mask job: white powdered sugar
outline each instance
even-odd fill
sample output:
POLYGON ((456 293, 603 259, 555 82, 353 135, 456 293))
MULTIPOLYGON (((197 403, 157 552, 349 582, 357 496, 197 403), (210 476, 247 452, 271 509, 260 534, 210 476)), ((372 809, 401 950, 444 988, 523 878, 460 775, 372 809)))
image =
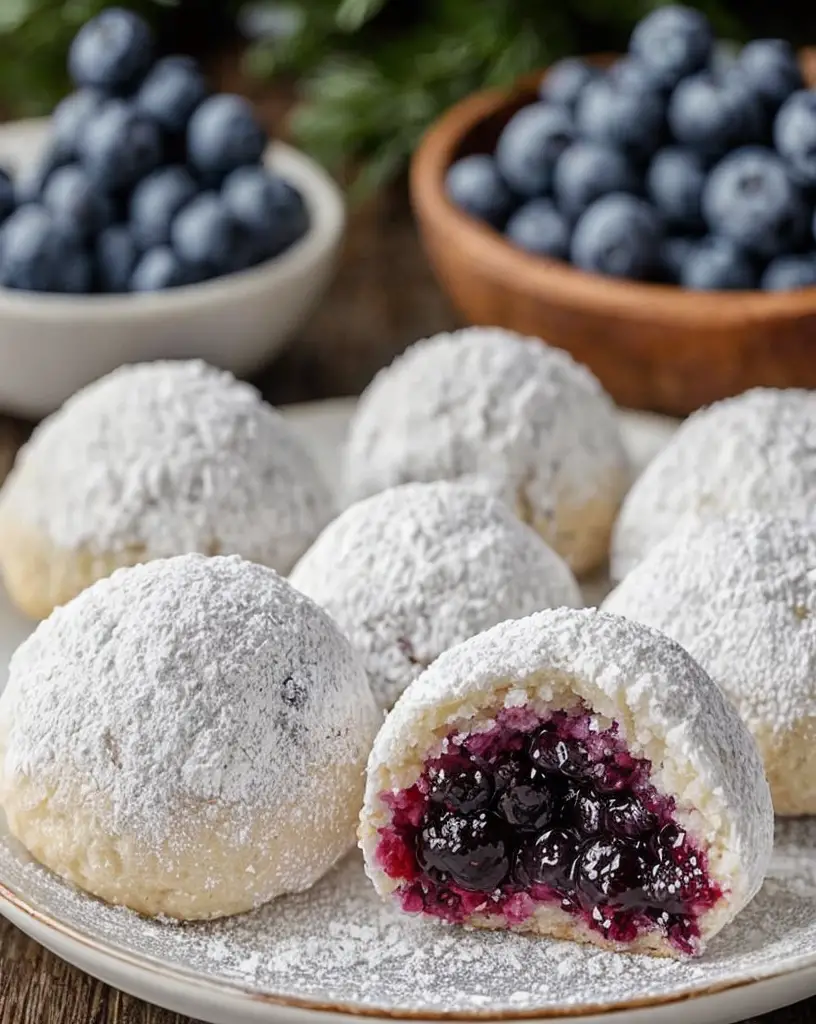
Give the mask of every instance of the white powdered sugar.
POLYGON ((59 548, 103 554, 141 546, 150 558, 194 551, 208 554, 235 553, 286 572, 332 515, 332 497, 304 448, 280 415, 262 400, 256 389, 199 361, 159 362, 123 367, 77 393, 36 429, 4 486, 0 500, 3 515, 41 532, 47 540, 59 548))
POLYGON ((501 624, 445 652, 403 695, 381 729, 370 757, 360 836, 370 875, 380 891, 389 892, 395 885, 375 863, 378 829, 390 821, 390 812, 380 794, 412 785, 428 757, 438 754, 442 740, 453 731, 468 734, 503 707, 529 703, 544 709, 570 708, 581 702, 608 721, 616 721, 632 754, 650 760, 654 786, 677 800, 677 813, 708 854, 710 872, 728 896, 700 919, 703 936, 714 933, 753 898, 761 885, 771 853, 773 817, 769 790, 755 743, 719 688, 681 647, 658 632, 622 618, 595 611, 560 609, 501 624))
POLYGON ((816 812, 816 550, 816 527, 806 521, 752 513, 744 513, 704 522, 688 521, 657 546, 628 574, 603 607, 661 630, 689 650, 723 689, 761 745, 778 813, 816 812))
POLYGON ((583 602, 572 572, 533 530, 517 519, 504 504, 459 483, 440 482, 399 485, 354 505, 328 526, 295 568, 289 581, 327 610, 362 655, 376 697, 385 708, 391 707, 407 685, 445 649, 506 619, 519 618, 548 607, 579 607, 583 602))
POLYGON ((196 857, 202 823, 229 815, 235 848, 246 843, 259 812, 299 806, 298 813, 277 823, 292 832, 297 863, 286 868, 307 873, 309 859, 322 856, 309 840, 315 819, 332 820, 332 801, 349 799, 329 782, 342 767, 361 763, 380 720, 358 659, 328 616, 271 570, 238 558, 187 555, 120 570, 87 590, 40 625, 12 658, 8 685, 0 700, 5 746, 0 782, 8 795, 23 777, 53 801, 76 800, 78 813, 94 808, 96 833, 135 837, 143 849, 161 851, 168 846, 196 857), (317 789, 324 803, 315 804, 317 789))
POLYGON ((526 520, 555 518, 559 507, 578 508, 595 500, 617 505, 628 482, 629 471, 614 407, 595 377, 563 351, 502 329, 475 327, 418 341, 377 376, 362 397, 350 433, 346 458, 346 484, 349 498, 358 499, 404 482, 474 477, 521 512, 526 520))
POLYGON ((679 428, 670 442, 642 473, 625 500, 613 536, 611 562, 612 578, 621 580, 658 542, 670 534, 686 516, 710 518, 743 511, 809 516, 816 504, 816 392, 797 389, 756 389, 715 404, 692 415, 679 428))

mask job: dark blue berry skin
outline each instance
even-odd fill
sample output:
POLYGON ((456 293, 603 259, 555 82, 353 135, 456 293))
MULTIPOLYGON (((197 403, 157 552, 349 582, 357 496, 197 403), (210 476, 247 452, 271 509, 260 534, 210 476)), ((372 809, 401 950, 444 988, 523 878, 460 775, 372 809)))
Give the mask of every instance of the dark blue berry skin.
POLYGON ((220 183, 229 172, 240 166, 259 163, 267 144, 267 134, 259 122, 252 106, 244 97, 230 94, 218 94, 205 99, 192 114, 187 127, 187 150, 189 162, 205 182, 213 184, 220 183))
POLYGON ((140 113, 128 102, 110 99, 87 125, 81 136, 78 146, 80 161, 92 179, 99 187, 111 192, 127 189, 159 165, 162 158, 162 133, 156 122, 140 113))
POLYGON ((750 87, 762 100, 768 110, 774 113, 791 93, 804 88, 804 82, 795 51, 788 42, 778 39, 753 40, 743 48, 738 57, 737 66, 750 87))
POLYGON ((564 58, 551 66, 539 87, 539 96, 542 101, 564 107, 570 110, 574 109, 581 93, 587 84, 601 75, 600 71, 579 58, 564 58))
POLYGON ((568 218, 576 219, 597 199, 612 192, 639 192, 641 188, 641 179, 634 165, 621 151, 603 143, 582 140, 576 142, 565 151, 556 164, 554 175, 553 190, 559 208, 568 218))
POLYGON ((743 249, 766 258, 796 250, 805 240, 810 224, 810 214, 801 190, 792 181, 781 158, 771 150, 760 147, 745 147, 728 154, 710 173, 703 192, 703 210, 710 232, 729 238, 743 249))
POLYGON ((630 42, 630 52, 652 70, 659 81, 670 88, 683 78, 703 68, 709 61, 714 41, 711 27, 705 16, 698 11, 679 5, 668 5, 659 8, 642 19, 634 29, 630 42))
POLYGON ((503 226, 515 204, 513 195, 499 172, 494 157, 484 154, 474 154, 460 159, 449 168, 445 181, 446 194, 453 203, 474 217, 498 228, 503 226))
POLYGON ((158 291, 193 283, 197 278, 169 246, 158 246, 148 250, 140 257, 135 266, 130 279, 130 292, 149 292, 158 291))
POLYGON ((77 86, 91 86, 115 94, 125 94, 136 87, 152 63, 154 48, 151 30, 143 19, 131 11, 116 7, 109 7, 86 23, 75 36, 69 51, 68 64, 71 77, 77 86))
POLYGON ((491 891, 500 886, 509 873, 510 864, 501 826, 488 811, 468 817, 449 812, 443 812, 428 819, 421 833, 421 844, 418 851, 422 868, 438 876, 449 877, 463 889, 475 891, 491 891))
POLYGON ((708 236, 692 247, 681 268, 680 283, 683 287, 695 290, 715 291, 736 290, 751 290, 756 288, 758 279, 757 271, 750 257, 733 242, 727 238, 708 236))
POLYGON ((655 91, 666 97, 670 91, 656 80, 654 70, 648 67, 641 61, 630 55, 616 60, 608 69, 606 77, 615 87, 643 91, 655 91))
POLYGON ((537 198, 526 201, 509 219, 505 231, 506 237, 516 246, 534 254, 559 259, 567 259, 569 251, 570 235, 569 223, 552 201, 546 198, 537 198))
POLYGON ((128 226, 124 224, 114 224, 100 233, 95 242, 96 270, 97 278, 101 291, 109 293, 122 293, 129 291, 132 274, 140 255, 140 251, 128 226))
POLYGON ((761 277, 760 286, 764 291, 785 291, 816 286, 816 253, 812 252, 804 255, 786 255, 780 256, 770 262, 761 277))
POLYGON ((776 149, 786 162, 792 177, 804 187, 816 187, 816 91, 808 90, 800 90, 790 95, 781 106, 774 123, 773 136, 776 149))
POLYGON ((58 282, 56 290, 68 294, 88 294, 94 290, 94 266, 91 256, 85 248, 78 244, 76 238, 72 238, 71 243, 67 243, 60 264, 58 275, 58 282))
POLYGON ((287 249, 305 235, 309 226, 309 216, 302 197, 286 180, 260 166, 249 166, 236 169, 225 179, 222 189, 222 198, 228 210, 256 239, 260 258, 273 258, 287 249))
POLYGON ((26 204, 15 211, 0 228, 0 285, 9 288, 41 292, 53 292, 62 290, 61 277, 62 269, 61 264, 65 250, 65 240, 57 230, 48 212, 41 206, 34 204, 26 204))
POLYGON ((154 171, 135 186, 130 198, 129 217, 134 239, 140 247, 145 249, 169 243, 172 221, 181 208, 198 193, 198 186, 187 170, 180 166, 170 166, 154 171))
POLYGON ((610 75, 589 83, 581 94, 576 111, 576 122, 579 134, 586 138, 618 148, 636 159, 647 159, 662 143, 665 125, 665 99, 651 83, 634 81, 632 71, 626 74, 610 75))
POLYGON ((551 187, 554 168, 559 157, 575 138, 574 126, 569 112, 562 107, 539 102, 523 108, 512 117, 500 135, 496 149, 495 157, 499 171, 512 190, 521 196, 531 198, 546 194, 551 187))
POLYGON ((95 185, 81 166, 77 164, 70 164, 56 170, 50 177, 43 191, 43 203, 50 213, 56 226, 67 235, 82 240, 90 238, 113 222, 115 214, 114 205, 109 196, 95 185))
POLYGON ((667 224, 680 228, 690 233, 704 229, 701 207, 701 198, 707 174, 706 160, 695 151, 685 147, 669 146, 659 151, 653 158, 646 175, 646 189, 649 197, 667 224))
POLYGON ((716 157, 740 145, 762 142, 767 132, 766 117, 761 103, 756 94, 746 87, 741 76, 726 76, 722 79, 703 71, 680 82, 671 97, 668 109, 668 122, 671 132, 676 140, 711 157, 716 157))
POLYGON ((662 272, 661 277, 666 283, 679 284, 682 274, 682 269, 695 246, 699 243, 699 239, 687 236, 670 236, 663 239, 661 246, 660 253, 662 272))
POLYGON ((662 235, 660 220, 654 208, 644 201, 623 193, 612 193, 596 201, 578 221, 572 238, 571 255, 573 263, 582 270, 620 277, 644 280, 657 277, 660 266, 660 246, 662 235))
POLYGON ((189 56, 173 55, 158 60, 150 70, 142 83, 134 101, 137 108, 158 123, 169 134, 179 134, 185 130, 192 114, 207 95, 206 81, 196 61, 189 56))
POLYGON ((92 118, 96 116, 105 102, 104 96, 98 89, 82 88, 65 97, 55 108, 51 116, 51 132, 54 147, 66 162, 76 159, 78 152, 78 141, 92 118))
POLYGON ((28 203, 41 203, 44 188, 54 171, 60 167, 65 166, 68 161, 64 154, 56 147, 52 145, 41 155, 34 165, 17 174, 14 186, 15 197, 17 205, 21 206, 28 203))
POLYGON ((210 191, 201 193, 184 206, 174 220, 171 229, 172 246, 183 264, 205 268, 209 276, 215 276, 246 268, 257 260, 254 238, 252 233, 232 215, 218 193, 210 191))
POLYGON ((575 867, 576 877, 580 882, 582 891, 593 905, 612 900, 625 906, 629 900, 638 901, 642 896, 642 887, 644 876, 644 866, 631 846, 615 839, 598 839, 583 849, 575 867))
POLYGON ((6 220, 14 210, 16 206, 16 197, 14 184, 9 174, 4 170, 0 168, 0 223, 6 220))

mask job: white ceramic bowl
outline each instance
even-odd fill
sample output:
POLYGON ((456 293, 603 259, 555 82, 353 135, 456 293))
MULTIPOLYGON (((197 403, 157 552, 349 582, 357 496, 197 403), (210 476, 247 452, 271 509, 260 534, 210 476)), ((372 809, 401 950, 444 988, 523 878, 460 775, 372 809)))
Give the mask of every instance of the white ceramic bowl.
MULTIPOLYGON (((251 373, 283 346, 303 323, 330 281, 344 226, 344 204, 338 187, 314 161, 288 145, 273 143, 266 161, 301 191, 311 216, 308 234, 283 255, 258 267, 203 283, 155 293, 114 296, 72 296, 32 293, 0 289, 0 410, 34 418, 51 412, 76 390, 122 364, 159 358, 201 358, 241 375, 251 373)), ((48 121, 41 119, 0 125, 0 164, 16 171, 32 163, 43 149, 48 121)))

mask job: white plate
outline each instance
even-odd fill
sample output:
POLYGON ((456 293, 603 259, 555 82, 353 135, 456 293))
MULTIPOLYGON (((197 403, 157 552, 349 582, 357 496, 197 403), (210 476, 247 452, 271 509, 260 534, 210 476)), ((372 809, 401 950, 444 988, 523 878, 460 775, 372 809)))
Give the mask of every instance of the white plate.
MULTIPOLYGON (((563 943, 535 941, 512 935, 470 933, 404 917, 374 896, 355 853, 309 893, 280 900, 255 913, 219 923, 183 926, 146 920, 81 894, 32 862, 0 826, 0 910, 20 928, 70 962, 136 996, 215 1024, 335 1020, 340 1012, 354 1019, 498 1020, 567 1017, 576 1024, 609 1019, 674 1024, 725 1024, 816 994, 816 819, 783 823, 779 828, 772 874, 754 903, 714 942, 703 959, 689 963, 617 955, 563 943)), ((349 402, 332 402, 289 412, 331 478, 336 474, 338 445, 348 421, 349 402)), ((624 414, 626 437, 636 462, 641 465, 665 442, 673 427, 659 418, 624 414)), ((31 627, 0 602, 0 664, 31 627)), ((603 581, 596 581, 592 601, 602 594, 603 581)))

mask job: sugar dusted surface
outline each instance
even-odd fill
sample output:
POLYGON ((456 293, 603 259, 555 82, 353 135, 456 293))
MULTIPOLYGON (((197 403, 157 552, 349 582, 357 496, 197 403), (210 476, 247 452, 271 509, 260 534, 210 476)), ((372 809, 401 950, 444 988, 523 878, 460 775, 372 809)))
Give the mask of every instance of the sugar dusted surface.
POLYGON ((816 504, 816 392, 799 389, 754 389, 734 398, 721 401, 692 415, 680 425, 674 436, 640 476, 625 499, 613 536, 611 562, 612 577, 621 580, 654 546, 670 534, 687 517, 711 518, 733 512, 750 511, 808 517, 816 504))
POLYGON ((442 481, 395 487, 355 504, 329 525, 291 573, 290 582, 328 611, 363 656, 375 694, 385 708, 391 706, 411 681, 444 650, 502 620, 521 617, 548 607, 581 606, 582 597, 571 571, 532 529, 517 519, 503 503, 477 493, 465 485, 442 481))
POLYGON ((199 361, 159 362, 123 367, 79 392, 35 430, 2 490, 1 514, 40 532, 56 547, 104 554, 132 546, 143 547, 151 558, 190 552, 239 554, 286 573, 333 513, 331 494, 297 436, 276 410, 265 403, 253 387, 199 361))
POLYGON ((590 947, 500 933, 470 932, 407 916, 378 898, 364 874, 359 855, 353 854, 309 893, 283 898, 253 914, 206 925, 182 926, 148 921, 80 894, 28 860, 18 845, 0 834, 0 876, 12 891, 25 892, 31 903, 97 940, 210 982, 286 998, 381 1010, 474 1013, 576 1009, 641 1000, 661 999, 784 972, 816 962, 816 818, 778 823, 775 854, 768 879, 759 895, 735 922, 713 939, 703 959, 680 961, 605 952, 590 947))

